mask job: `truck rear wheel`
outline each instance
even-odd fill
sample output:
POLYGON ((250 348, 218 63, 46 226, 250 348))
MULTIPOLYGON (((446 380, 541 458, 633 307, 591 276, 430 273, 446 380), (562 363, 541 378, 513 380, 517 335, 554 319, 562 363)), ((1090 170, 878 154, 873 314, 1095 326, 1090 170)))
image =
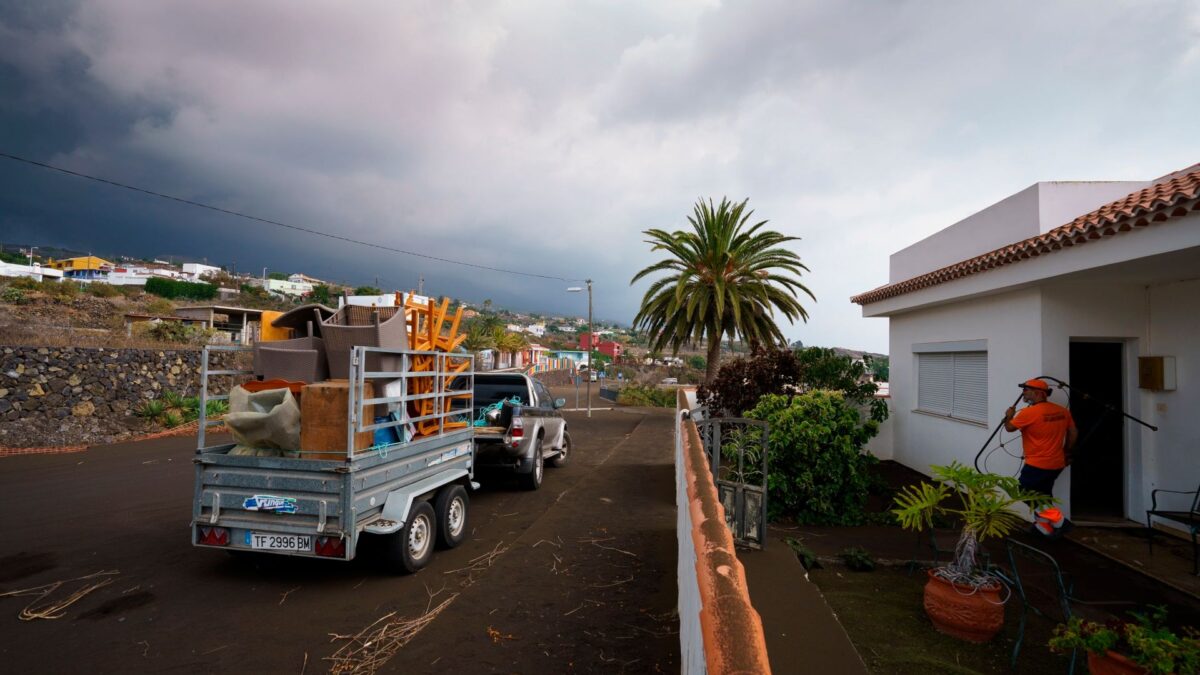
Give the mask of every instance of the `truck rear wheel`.
POLYGON ((518 480, 522 489, 532 491, 538 489, 542 482, 544 471, 544 458, 542 452, 543 437, 539 436, 534 440, 533 457, 533 465, 529 473, 518 476, 518 480))
POLYGON ((434 508, 437 520, 437 542, 440 547, 448 549, 456 547, 465 540, 467 519, 468 501, 467 493, 462 485, 455 484, 447 486, 440 490, 436 498, 434 508))
POLYGON ((562 447, 559 454, 549 460, 550 466, 557 468, 565 466, 568 462, 572 448, 570 433, 564 431, 563 438, 562 447))
POLYGON ((436 519, 433 507, 426 501, 414 502, 405 526, 390 536, 387 552, 388 563, 393 569, 406 573, 415 573, 427 565, 432 558, 436 533, 436 519))

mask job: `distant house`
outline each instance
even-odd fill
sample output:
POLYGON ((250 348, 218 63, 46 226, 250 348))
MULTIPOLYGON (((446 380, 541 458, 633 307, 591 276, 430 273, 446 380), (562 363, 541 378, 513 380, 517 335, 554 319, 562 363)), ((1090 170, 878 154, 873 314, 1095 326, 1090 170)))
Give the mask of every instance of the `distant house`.
POLYGON ((288 280, 272 279, 267 278, 264 283, 264 288, 269 292, 292 297, 302 297, 312 292, 313 288, 312 284, 305 282, 297 282, 288 280))
POLYGON ((623 350, 623 345, 615 341, 605 341, 599 339, 599 332, 591 335, 585 333, 580 336, 580 349, 585 350, 592 348, 593 342, 597 352, 607 355, 615 360, 620 358, 623 350))
POLYGON ((199 306, 182 307, 175 310, 175 317, 190 320, 203 322, 207 326, 226 334, 231 343, 247 345, 254 341, 260 330, 262 310, 216 305, 201 305, 199 306))
POLYGON ((549 358, 560 359, 568 359, 574 362, 576 368, 581 367, 586 367, 589 362, 588 352, 583 350, 558 350, 547 353, 549 358))
POLYGON ((220 273, 222 270, 218 267, 197 263, 184 263, 182 266, 182 275, 192 280, 201 280, 207 275, 220 273))
POLYGON ((1193 490, 1200 481, 1200 430, 1190 417, 1200 406, 1200 262, 1200 164, 1148 182, 1040 182, 891 255, 888 284, 852 298, 867 317, 888 317, 892 446, 879 452, 919 471, 956 461, 971 465, 979 452, 982 469, 1012 475, 1020 464, 1020 441, 1002 430, 1003 451, 984 443, 1019 395, 1018 382, 1044 375, 1069 386, 1054 389, 1050 401, 1069 405, 1082 437, 1073 462, 1056 483, 1056 494, 1071 517, 1143 520, 1154 488, 1193 490), (1097 400, 1159 428, 1156 432, 1097 405, 1097 400))
POLYGON ((37 263, 30 265, 25 265, 2 262, 0 262, 0 276, 7 277, 28 277, 38 281, 48 280, 61 281, 64 275, 63 271, 43 266, 37 263))
POLYGON ((63 271, 65 273, 104 269, 115 267, 114 263, 98 257, 89 255, 80 257, 69 258, 57 261, 53 260, 48 261, 45 265, 51 268, 63 271))
POLYGON ((544 323, 539 323, 537 324, 530 324, 524 328, 525 331, 539 338, 544 338, 546 331, 546 327, 544 323))

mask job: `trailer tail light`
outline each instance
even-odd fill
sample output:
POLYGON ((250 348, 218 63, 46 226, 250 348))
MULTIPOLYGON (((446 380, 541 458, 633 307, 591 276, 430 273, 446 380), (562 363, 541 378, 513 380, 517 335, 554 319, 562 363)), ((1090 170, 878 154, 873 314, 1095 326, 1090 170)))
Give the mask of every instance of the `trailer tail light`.
POLYGON ((344 558, 346 552, 345 543, 345 539, 340 537, 325 537, 321 536, 316 538, 315 551, 316 555, 326 557, 344 558))
POLYGON ((227 546, 229 543, 229 532, 227 528, 219 527, 201 526, 199 529, 199 543, 212 546, 227 546))
POLYGON ((513 418, 509 432, 512 447, 518 447, 524 435, 523 424, 522 420, 519 418, 513 418))

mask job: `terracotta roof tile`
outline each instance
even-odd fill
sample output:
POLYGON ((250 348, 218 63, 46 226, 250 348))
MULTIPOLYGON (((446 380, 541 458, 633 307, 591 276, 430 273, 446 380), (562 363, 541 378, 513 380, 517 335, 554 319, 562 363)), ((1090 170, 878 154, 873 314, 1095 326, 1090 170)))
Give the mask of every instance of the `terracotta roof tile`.
POLYGON ((1200 170, 1194 170, 1132 193, 1049 231, 937 270, 899 282, 883 286, 852 297, 850 301, 862 305, 873 303, 1077 245, 1145 227, 1200 210, 1200 170))

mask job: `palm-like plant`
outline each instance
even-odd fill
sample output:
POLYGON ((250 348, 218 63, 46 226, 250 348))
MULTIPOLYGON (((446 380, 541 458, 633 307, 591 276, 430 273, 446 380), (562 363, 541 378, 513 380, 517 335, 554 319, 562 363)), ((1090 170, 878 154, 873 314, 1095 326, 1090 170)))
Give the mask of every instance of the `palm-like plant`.
POLYGON ((977 555, 978 543, 988 538, 1006 536, 1026 522, 1011 508, 1023 502, 1035 510, 1047 507, 1056 501, 1053 497, 1023 489, 1016 478, 977 471, 954 461, 950 466, 931 466, 936 485, 924 483, 901 490, 895 498, 893 513, 902 527, 920 532, 932 527, 935 514, 946 514, 958 517, 962 522, 962 530, 956 547, 955 560, 944 568, 944 577, 957 582, 979 586, 993 583, 991 575, 979 569, 977 555), (956 496, 961 504, 945 501, 956 496))
POLYGON ((645 230, 654 251, 663 250, 671 256, 636 273, 630 284, 656 272, 670 272, 649 286, 633 324, 651 336, 651 352, 670 347, 675 355, 684 344, 707 340, 707 361, 706 382, 712 382, 719 367, 720 339, 739 337, 752 345, 786 342, 772 315, 776 310, 790 321, 807 320, 808 314, 797 298, 801 292, 815 301, 814 296, 798 279, 807 270, 796 254, 782 246, 799 238, 764 229, 766 220, 749 225, 753 211, 746 208, 748 200, 735 204, 724 198, 718 206, 711 201, 698 200, 690 217, 691 231, 645 230))

